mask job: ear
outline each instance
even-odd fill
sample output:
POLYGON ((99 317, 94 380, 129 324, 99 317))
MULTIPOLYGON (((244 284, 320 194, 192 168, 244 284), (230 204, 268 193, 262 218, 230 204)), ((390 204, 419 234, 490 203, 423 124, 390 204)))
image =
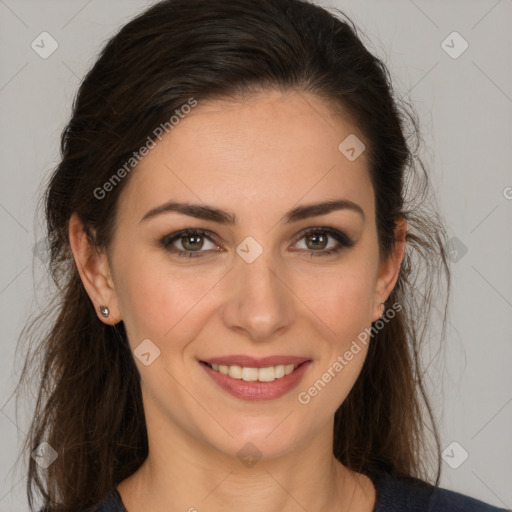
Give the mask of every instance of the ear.
POLYGON ((106 252, 104 250, 100 251, 91 245, 89 238, 84 230, 84 227, 77 214, 73 213, 69 222, 69 237, 71 248, 78 271, 84 287, 90 298, 96 313, 102 322, 109 325, 113 325, 117 323, 121 320, 117 299, 106 252), (99 309, 100 305, 108 307, 109 311, 109 315, 105 317, 100 313, 99 309))
POLYGON ((381 303, 385 302, 391 293, 398 279, 399 274, 405 251, 405 242, 407 230, 407 223, 404 217, 400 217, 395 224, 395 244, 389 256, 379 264, 378 272, 375 291, 372 318, 372 322, 376 321, 383 315, 386 306, 381 303))

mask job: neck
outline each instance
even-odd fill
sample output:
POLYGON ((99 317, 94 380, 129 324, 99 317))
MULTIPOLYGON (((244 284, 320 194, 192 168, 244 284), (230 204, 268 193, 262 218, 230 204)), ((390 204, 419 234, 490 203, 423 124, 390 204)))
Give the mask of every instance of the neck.
POLYGON ((118 489, 125 506, 130 512, 149 510, 156 512, 208 510, 212 512, 228 511, 247 512, 261 509, 270 512, 288 512, 300 510, 314 510, 319 512, 355 510, 369 512, 374 509, 375 491, 370 479, 348 469, 336 460, 332 453, 332 425, 327 425, 326 430, 309 443, 279 457, 267 458, 263 454, 258 461, 228 456, 208 445, 200 445, 197 440, 189 437, 182 432, 165 432, 165 436, 148 431, 149 455, 143 465, 130 477, 119 484, 118 489))

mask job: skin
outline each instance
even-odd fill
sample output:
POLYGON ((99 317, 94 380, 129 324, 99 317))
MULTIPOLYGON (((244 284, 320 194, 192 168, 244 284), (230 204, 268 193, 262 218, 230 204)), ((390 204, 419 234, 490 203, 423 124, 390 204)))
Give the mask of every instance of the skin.
MULTIPOLYGON (((117 486, 128 512, 183 510, 292 511, 373 510, 376 489, 368 478, 345 468, 332 455, 333 415, 356 381, 368 350, 366 346, 305 406, 296 397, 314 383, 370 324, 382 315, 384 302, 396 283, 404 251, 406 220, 397 223, 395 249, 387 259, 380 259, 376 229, 374 193, 368 172, 365 152, 351 162, 337 148, 352 132, 367 144, 362 134, 320 99, 307 93, 269 91, 247 99, 201 102, 152 150, 132 173, 120 197, 113 240, 107 250, 93 251, 75 214, 70 221, 70 241, 80 275, 96 311, 101 303, 110 307, 110 317, 98 320, 112 325, 123 319, 132 350, 148 338, 160 349, 160 356, 147 366, 134 359, 140 373, 150 455, 138 471, 117 486), (304 356, 313 361, 297 388, 275 400, 249 401, 233 397, 214 384, 198 360, 234 354, 304 356), (237 224, 230 226, 169 211, 141 222, 147 211, 171 200, 210 205, 236 214, 237 224), (204 238, 198 258, 179 257, 165 250, 159 240, 188 227, 212 231, 216 239, 204 238), (285 224, 283 217, 296 206, 344 198, 360 205, 365 217, 347 208, 285 224), (305 229, 329 226, 343 232, 356 242, 352 247, 342 247, 339 253, 323 256, 318 253, 339 245, 333 237, 318 242, 302 235, 305 229), (250 235, 264 250, 250 265, 236 253, 237 246, 250 235), (241 463, 236 453, 250 441, 263 456, 252 468, 241 463)), ((178 239, 172 245, 178 250, 191 252, 190 238, 178 239)))

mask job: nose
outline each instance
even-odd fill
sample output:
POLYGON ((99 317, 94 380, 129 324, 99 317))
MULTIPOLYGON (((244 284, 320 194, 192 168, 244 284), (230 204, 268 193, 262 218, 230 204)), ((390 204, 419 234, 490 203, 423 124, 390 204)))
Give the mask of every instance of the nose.
POLYGON ((227 285, 229 289, 228 298, 223 309, 223 321, 228 328, 236 331, 255 341, 263 341, 275 339, 276 335, 281 335, 289 330, 294 321, 295 309, 295 297, 287 282, 287 272, 275 262, 271 261, 270 255, 264 251, 253 263, 248 263, 241 258, 237 258, 234 269, 229 273, 229 281, 227 285))

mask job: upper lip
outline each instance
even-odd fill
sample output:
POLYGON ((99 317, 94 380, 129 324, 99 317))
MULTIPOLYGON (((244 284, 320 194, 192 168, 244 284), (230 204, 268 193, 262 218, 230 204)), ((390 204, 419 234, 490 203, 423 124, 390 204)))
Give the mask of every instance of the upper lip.
POLYGON ((229 356, 225 356, 209 358, 201 361, 206 363, 224 365, 229 366, 236 365, 244 367, 262 368, 280 365, 296 364, 298 365, 310 360, 306 357, 281 355, 273 356, 269 356, 261 358, 257 358, 245 355, 231 355, 229 356))

